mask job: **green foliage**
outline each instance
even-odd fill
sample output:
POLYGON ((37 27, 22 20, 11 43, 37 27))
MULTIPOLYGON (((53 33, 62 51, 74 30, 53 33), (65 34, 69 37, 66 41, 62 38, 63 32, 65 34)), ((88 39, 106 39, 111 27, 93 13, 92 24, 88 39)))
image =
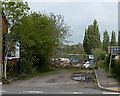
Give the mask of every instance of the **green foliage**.
POLYGON ((23 16, 20 20, 19 19, 20 23, 16 23, 15 27, 14 25, 14 30, 12 34, 17 35, 19 35, 20 39, 20 41, 18 38, 18 42, 19 40, 21 44, 21 62, 22 62, 24 67, 23 68, 24 71, 28 72, 28 74, 31 73, 33 68, 36 67, 39 71, 44 72, 49 71, 49 66, 50 66, 49 62, 52 57, 53 53, 54 53, 54 49, 66 39, 64 39, 67 35, 68 37, 69 31, 70 33, 69 27, 66 26, 62 17, 58 15, 50 14, 51 15, 46 15, 34 12, 32 13, 31 13, 27 16, 23 16))
POLYGON ((107 65, 106 60, 102 60, 97 63, 99 67, 105 69, 107 72, 108 70, 108 63, 107 65))
POLYGON ((16 63, 11 63, 13 64, 8 64, 7 67, 7 74, 9 77, 14 76, 17 72, 17 68, 18 70, 17 65, 16 63))
POLYGON ((116 32, 112 31, 111 42, 111 46, 116 46, 116 38, 115 33, 116 32))
POLYGON ((84 50, 83 45, 79 43, 80 44, 70 45, 61 45, 57 47, 57 51, 56 49, 58 55, 67 54, 85 54, 84 50))
POLYGON ((13 28, 11 27, 17 22, 19 22, 19 19, 23 17, 22 16, 28 15, 27 14, 30 8, 28 7, 28 3, 27 2, 23 2, 18 0, 11 0, 13 1, 9 0, 5 0, 3 1, 2 2, 2 9, 4 13, 4 16, 5 14, 7 21, 8 19, 9 26, 10 24, 9 28, 13 28))
POLYGON ((105 30, 103 38, 103 48, 107 53, 108 47, 109 45, 110 47, 110 44, 108 32, 109 31, 105 30))
POLYGON ((8 79, 5 79, 3 76, 2 81, 2 83, 5 84, 9 84, 10 83, 8 79))
POLYGON ((120 66, 120 59, 116 60, 115 61, 115 70, 118 75, 120 75, 120 68, 119 70, 120 66))
POLYGON ((120 31, 119 29, 118 38, 118 46, 120 46, 120 31))
POLYGON ((106 52, 101 49, 103 48, 97 48, 92 50, 92 54, 94 55, 96 61, 103 60, 105 60, 106 56, 106 52))
POLYGON ((87 30, 86 28, 85 30, 85 34, 83 42, 84 49, 87 54, 91 54, 92 53, 92 49, 96 49, 96 48, 100 47, 101 43, 100 38, 99 28, 98 27, 97 22, 98 21, 94 20, 93 24, 89 25, 87 30))

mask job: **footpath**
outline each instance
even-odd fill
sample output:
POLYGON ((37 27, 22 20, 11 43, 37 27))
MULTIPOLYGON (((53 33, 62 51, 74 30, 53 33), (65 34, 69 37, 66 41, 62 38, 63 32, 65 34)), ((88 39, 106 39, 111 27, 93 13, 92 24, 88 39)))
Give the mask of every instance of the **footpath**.
POLYGON ((98 86, 102 89, 103 89, 111 91, 120 92, 120 82, 119 82, 115 79, 111 77, 107 77, 107 72, 103 69, 99 68, 95 70, 97 80, 98 86))

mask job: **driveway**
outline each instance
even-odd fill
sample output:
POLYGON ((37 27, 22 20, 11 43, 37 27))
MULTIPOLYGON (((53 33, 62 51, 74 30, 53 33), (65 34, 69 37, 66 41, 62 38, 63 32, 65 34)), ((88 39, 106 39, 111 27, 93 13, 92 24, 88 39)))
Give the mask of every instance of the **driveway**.
MULTIPOLYGON (((101 94, 104 92, 98 88, 93 81, 85 82, 87 81, 78 81, 72 80, 72 77, 74 72, 72 72, 65 70, 63 70, 54 74, 52 74, 48 76, 39 76, 29 79, 27 79, 15 81, 9 84, 5 85, 2 86, 3 91, 2 89, 3 94, 101 94)), ((83 72, 88 72, 89 74, 89 69, 88 71, 84 70, 86 71, 83 70, 83 72)), ((80 72, 79 70, 78 74, 80 72)))

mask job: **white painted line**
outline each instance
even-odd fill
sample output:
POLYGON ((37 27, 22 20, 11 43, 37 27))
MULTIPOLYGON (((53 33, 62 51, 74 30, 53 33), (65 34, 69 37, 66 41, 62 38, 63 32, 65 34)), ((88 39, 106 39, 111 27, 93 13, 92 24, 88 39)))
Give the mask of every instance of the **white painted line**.
POLYGON ((33 93, 42 94, 44 92, 42 91, 23 91, 23 93, 33 93))
POLYGON ((82 92, 62 92, 62 94, 82 94, 82 92))
POLYGON ((73 92, 62 92, 62 94, 73 94, 73 92))
POLYGON ((116 92, 103 92, 103 94, 120 94, 120 93, 116 92))
POLYGON ((73 94, 82 94, 82 92, 73 92, 73 94))
POLYGON ((0 90, 0 92, 4 92, 3 93, 7 91, 4 90, 0 90))

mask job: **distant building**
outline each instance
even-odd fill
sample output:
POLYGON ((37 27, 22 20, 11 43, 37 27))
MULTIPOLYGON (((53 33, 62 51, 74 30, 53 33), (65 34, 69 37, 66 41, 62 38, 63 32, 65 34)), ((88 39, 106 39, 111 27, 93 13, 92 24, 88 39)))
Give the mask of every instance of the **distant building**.
POLYGON ((108 55, 111 55, 109 54, 114 55, 115 55, 115 59, 120 59, 120 46, 109 46, 108 49, 108 55))

